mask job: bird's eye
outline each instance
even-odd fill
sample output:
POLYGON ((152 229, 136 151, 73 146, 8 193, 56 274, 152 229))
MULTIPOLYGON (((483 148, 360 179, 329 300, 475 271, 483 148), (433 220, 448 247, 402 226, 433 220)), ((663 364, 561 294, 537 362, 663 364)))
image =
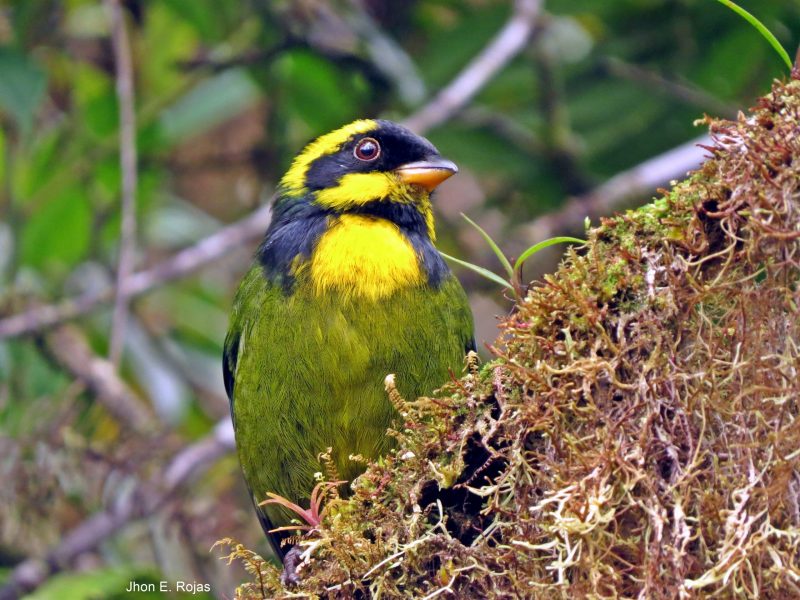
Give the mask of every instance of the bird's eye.
POLYGON ((372 161, 378 158, 381 151, 380 144, 373 138, 366 137, 359 141, 354 150, 355 157, 363 161, 372 161))

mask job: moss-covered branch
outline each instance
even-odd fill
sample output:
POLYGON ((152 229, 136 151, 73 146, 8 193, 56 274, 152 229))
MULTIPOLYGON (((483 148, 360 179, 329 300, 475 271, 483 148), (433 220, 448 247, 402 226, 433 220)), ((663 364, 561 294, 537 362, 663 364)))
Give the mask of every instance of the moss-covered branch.
POLYGON ((602 222, 583 249, 571 250, 559 270, 535 285, 506 322, 497 360, 445 387, 437 397, 408 403, 395 433, 398 449, 355 481, 353 498, 332 503, 321 528, 300 542, 307 554, 300 586, 289 591, 280 588, 274 567, 262 563, 253 570, 261 578, 240 588, 240 597, 284 596, 401 598, 614 597, 673 598, 715 593, 723 597, 783 597, 800 594, 800 377, 800 80, 776 85, 751 113, 735 121, 708 121, 715 144, 706 165, 649 205, 602 222))

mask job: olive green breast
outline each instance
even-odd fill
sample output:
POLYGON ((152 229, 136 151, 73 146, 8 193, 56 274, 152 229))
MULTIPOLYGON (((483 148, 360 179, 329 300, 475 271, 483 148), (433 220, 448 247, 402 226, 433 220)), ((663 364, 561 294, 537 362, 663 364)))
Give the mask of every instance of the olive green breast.
MULTIPOLYGON (((447 381, 449 368, 458 373, 462 365, 465 348, 472 340, 472 318, 463 289, 451 274, 436 290, 425 284, 403 288, 384 298, 347 297, 335 292, 319 293, 310 285, 298 284, 290 295, 267 281, 256 265, 242 282, 236 301, 227 345, 236 344, 232 408, 239 456, 246 479, 256 499, 264 499, 270 491, 302 504, 314 486, 314 474, 322 470, 317 456, 331 446, 340 475, 349 480, 359 474, 360 466, 347 458, 354 453, 371 459, 388 450, 390 441, 384 433, 396 415, 384 392, 384 376, 394 372, 399 391, 408 399, 429 393, 447 381)), ((287 523, 287 513, 270 506, 266 514, 275 526, 287 523)))

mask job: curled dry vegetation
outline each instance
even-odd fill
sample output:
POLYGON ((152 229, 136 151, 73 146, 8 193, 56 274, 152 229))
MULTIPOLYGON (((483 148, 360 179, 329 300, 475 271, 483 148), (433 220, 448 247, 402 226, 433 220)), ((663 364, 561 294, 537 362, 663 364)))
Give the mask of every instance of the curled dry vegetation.
POLYGON ((401 403, 404 424, 395 432, 399 449, 356 481, 351 499, 331 501, 323 527, 302 541, 309 559, 302 569, 303 583, 288 591, 280 587, 276 570, 239 546, 231 556, 246 556, 256 580, 239 588, 239 597, 502 598, 525 597, 668 598, 697 596, 782 598, 800 596, 800 313, 800 80, 775 86, 746 119, 708 122, 716 144, 703 168, 646 207, 602 221, 583 250, 571 252, 559 270, 534 287, 504 324, 504 348, 498 359, 448 385, 436 397, 401 403))

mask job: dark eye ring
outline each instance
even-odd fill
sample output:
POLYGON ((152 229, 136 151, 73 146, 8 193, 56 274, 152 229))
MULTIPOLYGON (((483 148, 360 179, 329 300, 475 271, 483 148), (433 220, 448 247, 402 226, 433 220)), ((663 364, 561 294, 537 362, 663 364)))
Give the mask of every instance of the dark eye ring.
POLYGON ((354 156, 358 159, 364 161, 373 161, 378 158, 381 152, 380 144, 374 138, 366 137, 359 141, 354 150, 354 156))

